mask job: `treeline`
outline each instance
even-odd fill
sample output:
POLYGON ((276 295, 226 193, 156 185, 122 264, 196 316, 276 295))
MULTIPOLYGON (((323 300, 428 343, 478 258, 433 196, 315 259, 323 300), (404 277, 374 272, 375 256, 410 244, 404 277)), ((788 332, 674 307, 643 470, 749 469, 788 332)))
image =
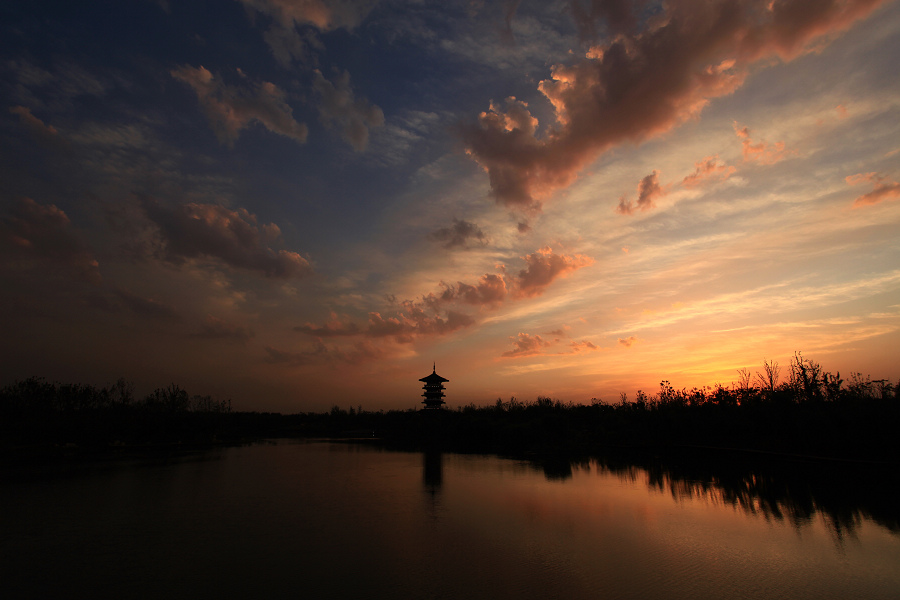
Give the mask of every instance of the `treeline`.
POLYGON ((230 401, 191 395, 174 384, 137 399, 133 385, 121 380, 107 387, 51 383, 35 378, 17 382, 0 390, 0 447, 6 454, 27 453, 29 448, 68 447, 102 450, 145 445, 181 445, 240 442, 269 437, 314 437, 371 439, 396 448, 495 453, 510 455, 573 456, 596 455, 616 449, 634 449, 668 453, 699 448, 874 461, 900 461, 900 385, 854 373, 846 381, 797 352, 782 377, 782 370, 775 361, 765 361, 761 370, 753 374, 742 368, 735 384, 677 390, 666 380, 653 395, 639 390, 632 400, 623 394, 615 403, 593 398, 589 404, 565 403, 542 396, 533 401, 499 400, 484 406, 472 404, 454 409, 374 411, 336 406, 326 413, 283 414, 232 411, 230 401))
POLYGON ((780 366, 774 361, 765 361, 761 370, 754 374, 745 369, 738 371, 739 379, 735 384, 677 390, 666 380, 654 395, 639 391, 632 400, 623 394, 616 403, 594 398, 589 405, 565 403, 544 396, 531 401, 497 399, 492 405, 478 406, 472 404, 452 410, 383 414, 333 408, 329 416, 335 430, 377 429, 379 436, 399 445, 424 448, 438 446, 446 450, 552 455, 594 454, 618 448, 647 449, 669 452, 677 449, 706 448, 790 455, 874 461, 900 461, 900 385, 854 373, 845 382, 840 375, 824 371, 819 364, 796 353, 782 380, 780 366))
POLYGON ((52 447, 64 447, 86 449, 107 449, 113 447, 171 443, 204 444, 217 441, 220 435, 228 430, 226 419, 231 412, 231 400, 215 400, 209 396, 189 395, 187 391, 174 384, 156 390, 141 398, 135 396, 133 384, 121 379, 111 386, 101 387, 79 384, 61 384, 34 377, 0 388, 0 445, 7 453, 52 447))

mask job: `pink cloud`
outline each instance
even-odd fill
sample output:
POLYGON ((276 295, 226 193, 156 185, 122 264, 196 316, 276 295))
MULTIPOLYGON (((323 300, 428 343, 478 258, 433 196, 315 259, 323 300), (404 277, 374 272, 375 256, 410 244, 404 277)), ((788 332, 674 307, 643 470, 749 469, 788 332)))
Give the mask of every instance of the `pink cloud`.
POLYGON ((634 213, 637 209, 645 211, 655 207, 655 200, 661 198, 666 195, 667 191, 660 186, 658 179, 659 171, 655 170, 652 173, 642 178, 638 185, 638 197, 635 205, 625 194, 620 199, 616 209, 619 214, 629 215, 634 213))
POLYGON ((473 325, 477 322, 475 317, 463 311, 475 306, 478 310, 493 310, 508 301, 532 297, 542 294, 553 281, 592 263, 593 259, 580 255, 555 254, 548 246, 524 257, 526 266, 515 275, 508 275, 501 266, 501 273, 485 274, 474 284, 459 282, 455 285, 441 284, 441 292, 424 294, 419 300, 406 300, 398 302, 387 312, 369 312, 366 326, 360 327, 349 320, 339 319, 334 313, 325 325, 319 326, 310 323, 293 328, 298 332, 317 337, 344 337, 392 338, 399 343, 411 343, 420 337, 442 336, 473 325))
POLYGON ((85 242, 76 234, 66 213, 54 205, 42 205, 29 198, 21 198, 13 206, 9 214, 0 217, 0 259, 5 265, 23 267, 50 266, 73 274, 77 277, 95 284, 100 283, 99 264, 85 242))
POLYGON ((163 257, 170 262, 177 264, 200 257, 217 259, 232 267, 256 271, 273 278, 303 277, 312 273, 312 268, 308 261, 296 252, 271 248, 268 244, 281 240, 271 238, 280 232, 272 225, 259 227, 255 216, 244 209, 233 211, 218 205, 192 203, 173 207, 167 207, 145 197, 141 203, 147 217, 157 226, 164 245, 163 257))
POLYGON ((349 82, 349 73, 345 72, 329 82, 317 69, 314 75, 313 88, 322 96, 319 109, 322 122, 327 125, 334 123, 340 128, 342 136, 357 152, 365 151, 368 142, 370 129, 384 126, 384 114, 378 106, 371 104, 364 98, 356 98, 349 82))
POLYGON ((542 294, 546 287, 556 279, 567 275, 579 269, 593 264, 594 260, 584 255, 571 255, 557 254, 549 247, 544 247, 524 257, 526 265, 513 280, 516 287, 516 294, 521 297, 532 297, 542 294))
POLYGON ((711 182, 725 181, 736 172, 736 168, 720 162, 718 155, 712 155, 705 158, 695 163, 695 168, 694 172, 686 176, 682 181, 682 186, 689 188, 693 188, 711 182))
POLYGON ((294 120, 292 108, 286 103, 285 92, 270 82, 252 83, 242 86, 231 86, 218 79, 209 71, 202 66, 196 68, 185 65, 170 72, 173 77, 189 85, 196 94, 220 142, 231 146, 239 136, 240 131, 254 122, 258 122, 271 132, 285 136, 301 143, 305 143, 308 133, 307 126, 294 120))
POLYGON ((517 358, 531 356, 552 356, 569 355, 599 350, 597 346, 588 340, 574 341, 567 345, 568 350, 558 351, 551 351, 547 349, 556 346, 561 341, 557 339, 550 341, 546 340, 541 336, 520 332, 516 337, 509 337, 513 344, 514 348, 501 354, 501 358, 517 358))
POLYGON ((754 162, 765 165, 769 165, 774 164, 795 153, 786 149, 784 142, 777 142, 771 145, 764 141, 754 144, 750 136, 750 129, 747 127, 742 127, 735 121, 734 129, 737 136, 741 139, 743 159, 746 162, 754 162))
POLYGON ((811 48, 812 44, 847 28, 883 2, 877 0, 769 2, 746 0, 711 0, 700 4, 687 1, 665 3, 664 12, 649 20, 643 31, 621 34, 605 46, 592 48, 585 58, 571 65, 554 65, 550 77, 537 86, 554 107, 556 122, 540 139, 537 135, 537 122, 524 102, 509 97, 503 109, 493 104, 474 123, 461 126, 460 132, 469 154, 488 172, 493 197, 502 205, 527 210, 540 210, 540 200, 558 189, 568 186, 586 164, 613 146, 626 142, 638 143, 665 132, 698 115, 711 99, 729 94, 742 85, 752 63, 777 57, 788 61, 811 48))
POLYGON ((516 337, 510 339, 513 340, 514 349, 508 351, 501 354, 501 356, 509 358, 516 357, 531 356, 541 354, 544 348, 551 344, 546 341, 539 335, 532 335, 525 333, 519 333, 516 337))
POLYGON ((890 181, 886 176, 882 176, 874 172, 862 173, 846 177, 845 180, 849 185, 857 185, 865 183, 872 183, 874 187, 872 191, 856 198, 853 205, 856 207, 878 203, 884 200, 900 197, 900 182, 890 181))

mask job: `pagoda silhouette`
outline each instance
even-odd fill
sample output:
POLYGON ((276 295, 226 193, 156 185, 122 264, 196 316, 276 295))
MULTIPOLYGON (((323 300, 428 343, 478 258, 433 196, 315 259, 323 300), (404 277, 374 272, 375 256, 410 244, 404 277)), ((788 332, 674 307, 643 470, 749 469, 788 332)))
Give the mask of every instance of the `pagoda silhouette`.
POLYGON ((434 364, 432 373, 418 380, 424 382, 423 393, 424 399, 422 403, 426 406, 422 410, 440 410, 445 403, 443 390, 445 389, 442 383, 450 381, 438 375, 435 370, 436 366, 434 364))

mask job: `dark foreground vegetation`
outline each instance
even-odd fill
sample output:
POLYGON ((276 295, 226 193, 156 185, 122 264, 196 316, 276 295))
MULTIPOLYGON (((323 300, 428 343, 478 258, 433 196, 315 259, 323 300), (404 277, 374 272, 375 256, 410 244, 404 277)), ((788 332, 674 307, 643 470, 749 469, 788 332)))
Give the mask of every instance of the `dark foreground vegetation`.
POLYGON ((766 361, 761 372, 739 371, 739 381, 733 385, 677 390, 666 380, 652 396, 639 390, 632 401, 623 395, 616 403, 593 399, 589 405, 564 403, 541 396, 534 401, 500 400, 486 406, 469 405, 452 410, 370 411, 336 406, 326 413, 283 414, 232 411, 230 401, 218 401, 206 396, 192 396, 174 384, 138 400, 131 385, 122 380, 107 388, 51 383, 34 377, 0 389, 0 456, 7 459, 122 452, 150 449, 177 449, 247 442, 269 437, 295 437, 368 438, 391 447, 510 455, 578 457, 622 450, 670 454, 684 451, 753 454, 874 462, 900 462, 900 385, 855 374, 846 381, 798 353, 792 360, 783 381, 778 363, 766 361))

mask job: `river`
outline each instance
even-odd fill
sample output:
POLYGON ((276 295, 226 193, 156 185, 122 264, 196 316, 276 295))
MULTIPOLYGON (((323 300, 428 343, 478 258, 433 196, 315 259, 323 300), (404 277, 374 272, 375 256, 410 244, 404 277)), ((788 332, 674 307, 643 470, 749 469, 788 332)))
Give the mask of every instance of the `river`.
POLYGON ((171 458, 114 461, 6 474, 0 482, 0 592, 7 598, 636 598, 767 598, 900 598, 900 534, 892 515, 829 501, 829 491, 798 497, 751 474, 729 483, 601 459, 539 464, 488 456, 387 451, 371 445, 280 440, 171 458))

